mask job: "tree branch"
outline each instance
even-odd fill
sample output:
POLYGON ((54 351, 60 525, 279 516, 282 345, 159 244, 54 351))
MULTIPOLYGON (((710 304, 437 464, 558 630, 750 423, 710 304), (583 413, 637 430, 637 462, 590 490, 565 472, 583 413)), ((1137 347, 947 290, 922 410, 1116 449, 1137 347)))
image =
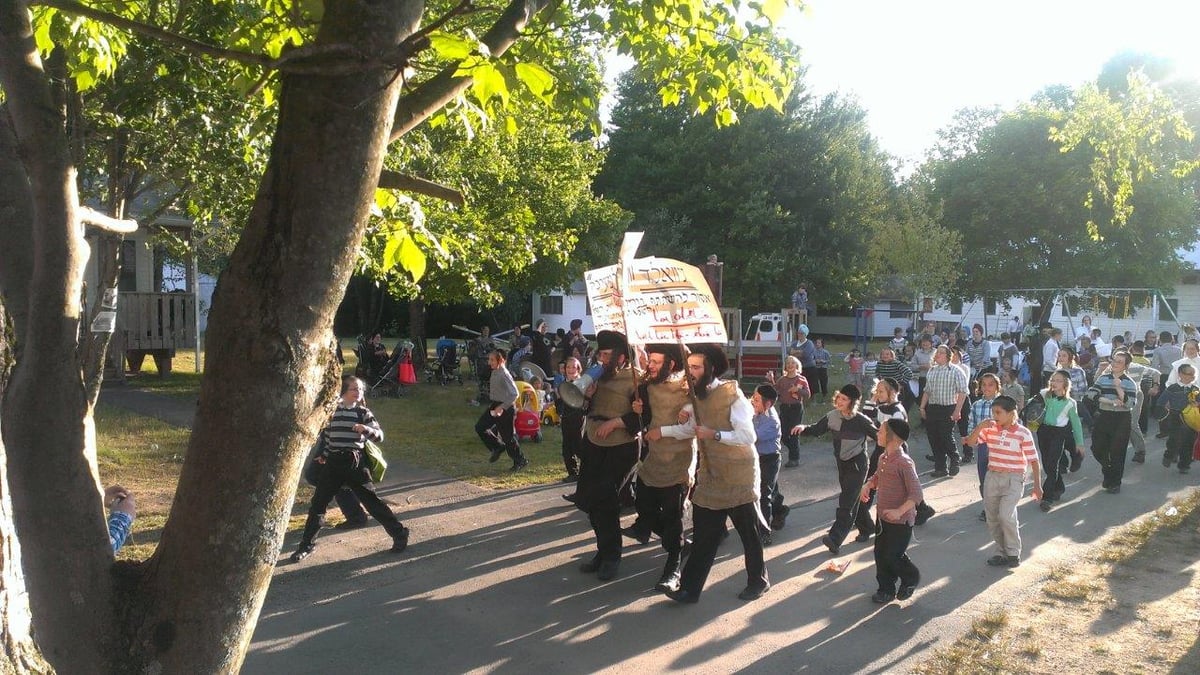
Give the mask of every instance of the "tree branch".
MULTIPOLYGON (((393 142, 407 133, 442 108, 472 84, 473 78, 469 76, 455 76, 459 64, 455 63, 441 70, 437 75, 418 86, 410 93, 402 96, 398 104, 389 141, 393 142)), ((481 41, 488 47, 493 57, 498 57, 508 50, 517 40, 526 26, 537 14, 557 7, 561 0, 512 0, 503 13, 483 37, 481 41)))
POLYGON ((465 197, 459 190, 418 177, 393 171, 383 170, 378 183, 380 188, 400 190, 425 195, 446 201, 461 207, 465 205, 465 197))
POLYGON ((79 216, 82 224, 107 233, 127 235, 135 232, 138 228, 137 220, 127 219, 123 220, 114 218, 86 206, 81 205, 79 209, 79 216))

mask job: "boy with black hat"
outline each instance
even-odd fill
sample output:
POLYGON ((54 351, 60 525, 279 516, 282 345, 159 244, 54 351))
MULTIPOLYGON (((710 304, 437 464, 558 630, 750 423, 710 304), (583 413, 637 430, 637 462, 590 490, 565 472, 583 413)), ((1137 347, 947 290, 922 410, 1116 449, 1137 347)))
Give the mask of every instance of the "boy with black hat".
POLYGON ((620 506, 619 493, 638 458, 636 434, 641 430, 641 418, 632 409, 638 375, 629 363, 629 346, 624 334, 614 331, 602 330, 597 335, 597 363, 603 366, 603 372, 585 393, 586 412, 582 450, 582 464, 574 502, 579 509, 587 513, 596 538, 597 552, 591 560, 580 567, 584 573, 596 573, 599 579, 606 581, 617 577, 621 555, 620 506))
POLYGON ((643 436, 649 448, 638 468, 635 493, 637 520, 621 532, 645 544, 653 531, 658 533, 668 557, 663 572, 655 586, 658 591, 676 590, 679 584, 683 543, 683 521, 684 505, 693 480, 696 459, 695 440, 688 426, 678 424, 679 413, 690 406, 690 393, 684 370, 683 350, 677 345, 650 344, 646 346, 647 358, 647 375, 639 388, 640 396, 632 405, 633 411, 641 415, 643 436))
POLYGON ((876 492, 878 522, 874 550, 878 588, 871 600, 884 605, 894 599, 905 600, 910 598, 920 579, 919 571, 906 554, 916 517, 916 505, 922 502, 923 495, 914 462, 903 450, 911 432, 907 422, 901 419, 888 419, 882 423, 876 437, 878 445, 884 448, 877 471, 862 488, 860 498, 865 505, 870 500, 872 490, 876 492), (900 585, 897 593, 896 586, 898 580, 900 585))
POLYGON ((853 525, 859 530, 856 542, 867 542, 874 531, 874 524, 867 509, 860 507, 859 496, 867 475, 869 451, 879 427, 875 422, 858 411, 858 402, 861 397, 860 388, 848 383, 834 397, 834 408, 813 425, 797 425, 790 432, 794 434, 815 437, 831 432, 841 491, 834 521, 828 532, 821 540, 831 553, 836 555, 853 525))
POLYGON ((696 345, 687 359, 688 376, 694 399, 694 413, 688 421, 698 442, 699 463, 696 475, 696 488, 692 497, 694 530, 692 550, 684 567, 679 588, 665 593, 674 601, 693 604, 698 601, 715 558, 718 546, 726 532, 726 522, 731 520, 742 542, 748 583, 737 597, 747 601, 759 598, 770 588, 758 527, 763 520, 758 508, 760 481, 758 456, 754 447, 753 408, 742 393, 736 381, 719 379, 730 367, 722 345, 696 345))

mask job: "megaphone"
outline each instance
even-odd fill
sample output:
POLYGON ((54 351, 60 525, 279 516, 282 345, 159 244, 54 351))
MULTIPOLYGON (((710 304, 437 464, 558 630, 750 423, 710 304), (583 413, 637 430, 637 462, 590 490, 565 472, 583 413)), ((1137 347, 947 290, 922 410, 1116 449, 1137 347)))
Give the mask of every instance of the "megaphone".
POLYGON ((524 360, 518 366, 517 370, 520 379, 526 382, 531 382, 535 378, 544 383, 548 381, 547 375, 543 369, 531 360, 524 360))
POLYGON ((585 393, 591 386, 604 372, 604 365, 596 363, 576 380, 563 383, 559 389, 559 395, 568 405, 574 408, 583 408, 586 402, 585 393))

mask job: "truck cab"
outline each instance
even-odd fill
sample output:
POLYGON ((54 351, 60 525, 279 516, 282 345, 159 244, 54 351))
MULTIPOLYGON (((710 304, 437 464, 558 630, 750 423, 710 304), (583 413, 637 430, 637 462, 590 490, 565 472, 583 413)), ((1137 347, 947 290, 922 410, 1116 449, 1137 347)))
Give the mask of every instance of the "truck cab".
POLYGON ((744 338, 747 341, 770 342, 780 342, 783 338, 783 317, 781 313, 759 313, 753 315, 749 321, 744 338))

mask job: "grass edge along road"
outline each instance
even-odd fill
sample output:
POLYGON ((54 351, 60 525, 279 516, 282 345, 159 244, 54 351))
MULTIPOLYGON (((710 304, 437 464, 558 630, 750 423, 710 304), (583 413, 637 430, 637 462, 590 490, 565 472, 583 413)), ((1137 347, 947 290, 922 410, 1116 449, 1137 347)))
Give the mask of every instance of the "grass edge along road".
POLYGON ((1074 564, 1053 568, 1036 595, 1017 607, 994 606, 973 622, 967 633, 914 668, 913 672, 928 675, 952 673, 1053 673, 1085 672, 1118 674, 1163 672, 1200 673, 1200 636, 1197 631, 1200 608, 1200 565, 1194 553, 1200 549, 1200 489, 1192 489, 1186 496, 1109 533, 1089 555, 1074 564))

